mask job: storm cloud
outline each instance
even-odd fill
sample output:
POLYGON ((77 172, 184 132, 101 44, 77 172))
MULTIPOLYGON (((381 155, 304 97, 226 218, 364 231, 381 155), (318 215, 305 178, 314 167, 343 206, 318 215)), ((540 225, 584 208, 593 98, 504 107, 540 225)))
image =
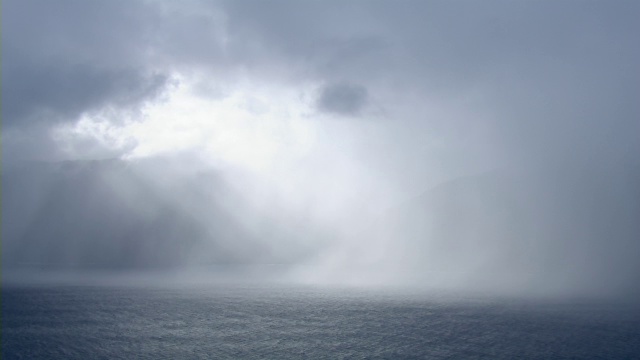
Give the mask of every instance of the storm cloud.
POLYGON ((151 266, 190 266, 227 258, 242 262, 286 262, 304 280, 401 283, 406 278, 413 284, 432 283, 470 286, 478 273, 494 286, 539 288, 624 292, 637 280, 638 261, 626 255, 638 248, 639 231, 631 220, 639 213, 638 180, 640 52, 637 42, 639 4, 631 1, 593 2, 352 1, 348 2, 242 1, 25 1, 3 1, 2 44, 2 145, 4 190, 13 193, 3 204, 3 256, 16 257, 13 263, 100 263, 107 268, 151 266), (86 196, 57 198, 62 189, 82 188, 108 204, 101 213, 86 196), (57 247, 61 248, 45 261, 43 253, 24 250, 30 243, 57 247), (82 239, 92 238, 110 254, 101 260, 82 239), (137 197, 154 208, 152 217, 126 199, 137 197), (84 225, 62 224, 61 215, 81 219, 84 225), (42 207, 11 214, 28 202, 42 207), (78 162, 76 167, 52 165, 50 161, 78 162), (91 235, 105 232, 104 228, 115 228, 113 237, 91 235), (138 234, 138 242, 126 248, 131 234, 138 234), (47 168, 41 182, 37 171, 24 168, 47 168), (47 233, 55 233, 68 240, 49 240, 47 233), (129 258, 120 256, 131 247, 137 249, 129 258), (210 252, 202 261, 189 256, 210 252), (208 180, 221 188, 210 193, 208 180))
POLYGON ((322 111, 343 115, 352 116, 358 115, 366 104, 367 100, 367 92, 365 88, 353 85, 345 84, 332 84, 323 88, 317 102, 317 106, 321 112, 322 111))
POLYGON ((58 3, 44 2, 9 2, 2 8, 6 18, 2 25, 3 55, 3 124, 9 128, 24 126, 29 122, 71 122, 77 120, 82 113, 110 106, 119 107, 133 106, 153 96, 167 81, 166 76, 146 66, 142 54, 145 50, 140 43, 144 37, 145 19, 140 19, 145 9, 138 4, 131 4, 127 9, 116 3, 88 4, 72 1, 58 3))

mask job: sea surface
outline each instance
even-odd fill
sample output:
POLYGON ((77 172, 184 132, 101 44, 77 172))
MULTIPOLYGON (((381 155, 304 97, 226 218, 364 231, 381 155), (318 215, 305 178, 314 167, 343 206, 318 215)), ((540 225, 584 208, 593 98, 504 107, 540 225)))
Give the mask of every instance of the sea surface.
POLYGON ((640 359, 640 316, 636 307, 585 301, 557 301, 478 298, 449 298, 440 296, 414 295, 346 289, 326 289, 306 287, 226 286, 158 288, 101 286, 7 286, 2 288, 2 359, 331 359, 471 359, 475 358, 504 359, 526 358, 533 359, 640 359))

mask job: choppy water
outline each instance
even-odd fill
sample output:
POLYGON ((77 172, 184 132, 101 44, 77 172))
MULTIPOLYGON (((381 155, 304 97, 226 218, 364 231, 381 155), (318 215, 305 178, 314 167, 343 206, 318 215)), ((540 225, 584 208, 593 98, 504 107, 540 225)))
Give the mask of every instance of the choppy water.
POLYGON ((582 302, 524 302, 501 300, 448 300, 343 290, 327 290, 303 288, 284 288, 229 287, 201 289, 157 289, 90 287, 8 287, 2 289, 2 359, 195 359, 246 358, 250 359, 325 358, 385 358, 392 359, 415 358, 485 358, 502 359, 525 358, 592 358, 623 359, 640 358, 640 315, 631 308, 582 302))

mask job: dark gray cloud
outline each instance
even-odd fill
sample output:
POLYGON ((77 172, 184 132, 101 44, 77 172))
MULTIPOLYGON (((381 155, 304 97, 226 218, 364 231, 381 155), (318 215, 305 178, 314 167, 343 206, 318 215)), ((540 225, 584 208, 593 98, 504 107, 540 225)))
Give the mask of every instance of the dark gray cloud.
POLYGON ((336 83, 330 84, 322 88, 318 98, 316 106, 321 111, 340 115, 355 116, 359 114, 367 104, 368 100, 368 93, 365 87, 343 83, 336 83))
POLYGON ((170 79, 167 72, 149 63, 147 55, 152 44, 151 32, 157 22, 158 10, 141 2, 107 2, 91 3, 70 0, 53 3, 45 1, 9 1, 3 5, 2 43, 3 53, 2 69, 3 123, 10 128, 29 125, 34 122, 54 123, 61 122, 75 122, 82 113, 107 107, 120 108, 131 108, 157 96, 170 79))
POLYGON ((117 108, 131 108, 149 99, 156 97, 168 80, 168 76, 158 73, 148 73, 144 70, 128 69, 119 70, 109 69, 98 69, 89 65, 78 65, 66 67, 61 65, 54 68, 44 65, 29 66, 22 63, 16 64, 10 59, 4 70, 7 75, 3 78, 4 94, 3 125, 11 128, 26 122, 71 122, 77 120, 80 115, 91 110, 98 110, 109 106, 117 108))

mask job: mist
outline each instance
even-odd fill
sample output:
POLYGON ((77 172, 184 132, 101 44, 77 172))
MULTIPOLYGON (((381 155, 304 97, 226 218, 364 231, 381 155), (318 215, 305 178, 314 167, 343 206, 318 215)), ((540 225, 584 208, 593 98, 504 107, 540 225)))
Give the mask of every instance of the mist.
POLYGON ((487 2, 393 2, 194 1, 175 3, 159 1, 59 2, 3 1, 2 44, 2 277, 9 282, 49 281, 191 283, 283 283, 552 296, 590 296, 635 299, 640 292, 640 115, 638 107, 640 51, 636 43, 638 4, 634 2, 487 2))

